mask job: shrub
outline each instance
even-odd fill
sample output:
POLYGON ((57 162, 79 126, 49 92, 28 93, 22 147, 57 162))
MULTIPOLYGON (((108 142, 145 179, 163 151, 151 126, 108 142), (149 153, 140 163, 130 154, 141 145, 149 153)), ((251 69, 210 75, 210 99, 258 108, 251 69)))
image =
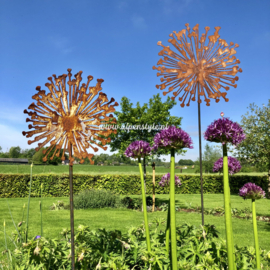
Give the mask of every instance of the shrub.
MULTIPOLYGON (((152 222, 150 234, 151 234, 152 249, 151 253, 147 252, 145 241, 145 231, 144 226, 135 227, 131 227, 125 235, 118 231, 107 231, 104 229, 99 229, 95 231, 86 226, 80 225, 75 231, 75 256, 76 260, 75 265, 75 269, 120 269, 124 270, 137 269, 170 269, 170 262, 165 245, 165 231, 160 230, 160 225, 166 220, 157 219, 152 222), (158 229, 159 234, 155 233, 158 229)), ((178 251, 177 249, 178 265, 179 269, 227 269, 227 259, 226 242, 219 238, 219 233, 213 225, 207 225, 197 228, 189 224, 185 224, 176 228, 178 251)), ((63 239, 46 239, 43 237, 37 239, 33 239, 25 243, 18 245, 14 251, 7 250, 12 257, 12 268, 5 267, 2 269, 70 269, 70 229, 64 229, 61 233, 63 239)), ((235 245, 235 256, 237 269, 255 269, 255 249, 252 247, 239 247, 235 245)), ((260 253, 263 269, 269 270, 270 252, 262 249, 260 253)), ((1 261, 0 267, 8 263, 1 261)))
MULTIPOLYGON (((78 193, 83 190, 90 189, 101 189, 112 190, 118 194, 127 195, 141 195, 140 176, 138 175, 93 175, 73 174, 73 184, 74 194, 78 193)), ((43 190, 42 195, 45 197, 69 197, 69 175, 65 174, 36 174, 38 175, 33 175, 31 193, 31 197, 40 197, 40 186, 43 182, 43 190)), ((0 174, 0 198, 4 198, 27 197, 29 193, 29 188, 30 176, 26 174, 0 174)), ((231 194, 238 194, 240 189, 245 183, 252 182, 262 187, 262 189, 266 191, 268 186, 268 179, 266 175, 263 176, 259 175, 234 175, 229 178, 231 194)), ((200 176, 181 174, 183 175, 178 175, 181 179, 182 184, 180 188, 176 187, 175 194, 199 194, 201 189, 200 176)), ((214 193, 223 193, 223 184, 222 175, 204 175, 204 181, 203 188, 205 194, 214 193)), ((150 194, 152 191, 152 175, 147 175, 145 180, 146 184, 146 193, 150 194)), ((155 194, 169 194, 169 188, 156 185, 155 194)), ((161 180, 161 176, 156 175, 156 184, 161 180)))
POLYGON ((63 201, 57 201, 55 204, 54 202, 52 206, 50 206, 51 211, 52 210, 62 210, 67 209, 70 207, 66 205, 65 205, 63 201))
POLYGON ((80 192, 76 195, 74 197, 74 208, 77 209, 97 208, 110 207, 115 207, 117 200, 117 195, 112 192, 112 191, 102 189, 100 190, 96 189, 92 189, 90 190, 84 190, 80 192))

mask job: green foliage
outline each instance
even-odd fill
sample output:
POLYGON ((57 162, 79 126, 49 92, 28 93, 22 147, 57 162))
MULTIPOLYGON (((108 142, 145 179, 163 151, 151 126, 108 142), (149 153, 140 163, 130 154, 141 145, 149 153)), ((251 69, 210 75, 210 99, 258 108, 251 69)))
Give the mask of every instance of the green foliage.
POLYGON ((52 203, 54 204, 49 208, 52 210, 63 210, 68 208, 64 203, 63 201, 57 201, 56 203, 52 203))
POLYGON ((16 147, 11 147, 9 151, 9 157, 12 158, 19 158, 21 150, 22 149, 18 146, 16 147))
MULTIPOLYGON (((139 125, 144 126, 160 125, 167 126, 173 125, 180 128, 182 118, 180 117, 171 116, 169 111, 176 105, 176 102, 172 100, 168 97, 166 102, 162 103, 161 98, 158 94, 153 96, 149 101, 149 105, 145 103, 142 107, 138 102, 134 109, 133 105, 127 97, 123 97, 120 104, 121 108, 121 112, 115 112, 117 119, 117 123, 119 126, 124 125, 135 126, 139 125)), ((137 140, 143 140, 148 142, 151 144, 153 143, 153 139, 155 135, 160 130, 134 129, 129 130, 125 129, 121 129, 120 126, 117 130, 117 134, 112 134, 111 137, 111 144, 110 142, 111 151, 119 150, 119 155, 123 156, 124 152, 130 143, 137 140)), ((158 155, 163 154, 168 154, 169 151, 159 150, 158 155)), ((182 153, 186 152, 186 150, 180 150, 176 153, 182 153)))
MULTIPOLYGON (((131 227, 126 234, 122 234, 119 230, 109 231, 104 229, 90 230, 88 226, 79 225, 75 232, 75 269, 120 269, 124 270, 139 269, 145 270, 149 269, 164 270, 171 270, 170 260, 165 247, 165 232, 160 229, 160 225, 165 221, 161 219, 156 219, 152 224, 150 233, 151 235, 152 252, 147 252, 145 240, 145 226, 131 227)), ((224 240, 219 238, 219 233, 214 226, 208 224, 199 228, 187 223, 176 228, 177 238, 177 250, 178 266, 179 270, 188 269, 227 269, 227 257, 226 244, 224 240)), ((18 245, 16 249, 7 251, 12 259, 8 268, 3 269, 19 269, 23 270, 30 269, 71 269, 70 262, 70 229, 63 229, 61 233, 62 239, 47 239, 42 237, 36 240, 32 240, 26 243, 18 245)), ((236 244, 235 251, 237 269, 255 269, 255 251, 253 247, 238 247, 236 244)), ((260 253, 261 259, 264 269, 269 270, 270 252, 261 249, 260 253)))
POLYGON ((178 165, 194 165, 194 161, 193 161, 190 159, 181 159, 178 161, 178 165))
POLYGON ((218 159, 222 157, 221 149, 217 148, 213 147, 215 146, 211 146, 207 143, 206 142, 204 153, 203 151, 202 160, 203 170, 204 170, 209 173, 213 173, 213 168, 214 164, 218 159))
POLYGON ((92 189, 88 190, 83 190, 76 195, 74 197, 74 208, 77 209, 100 208, 107 207, 115 207, 117 200, 117 195, 112 192, 112 191, 101 189, 92 189))
POLYGON ((267 197, 270 198, 270 120, 270 98, 267 105, 260 108, 253 103, 248 107, 249 111, 242 117, 241 121, 241 125, 246 135, 246 139, 239 145, 237 147, 237 155, 243 160, 248 163, 260 168, 263 170, 267 167, 268 173, 268 192, 267 197))
MULTIPOLYGON (((55 155, 53 159, 51 161, 51 157, 52 157, 55 150, 55 147, 51 150, 47 157, 47 161, 45 163, 43 160, 43 156, 44 158, 46 154, 43 154, 43 150, 45 150, 49 147, 44 147, 46 148, 42 148, 33 155, 32 162, 35 164, 46 164, 57 165, 62 162, 61 159, 63 153, 63 149, 60 150, 60 154, 58 158, 56 155, 55 155)), ((65 153, 65 158, 68 159, 68 157, 65 153)))
MULTIPOLYGON (((103 189, 110 190, 118 194, 127 195, 141 195, 140 176, 138 175, 91 175, 73 174, 73 181, 74 195, 85 189, 103 189)), ((41 183, 43 183, 43 191, 42 195, 45 197, 69 197, 69 178, 68 174, 56 175, 58 174, 39 174, 32 177, 32 186, 31 197, 39 197, 41 183)), ((25 174, 0 174, 0 198, 6 198, 27 197, 30 180, 30 176, 25 174)), ((231 194, 238 194, 240 189, 245 183, 252 182, 262 187, 263 190, 267 190, 267 176, 234 175, 229 178, 231 194)), ((200 176, 192 175, 178 175, 182 183, 181 187, 175 187, 175 194, 200 194, 200 176)), ((223 193, 223 184, 222 175, 204 175, 204 193, 223 193)), ((152 175, 146 175, 146 193, 152 194, 152 175)), ((156 184, 155 194, 169 194, 169 187, 161 187, 156 184)), ((156 183, 160 182, 162 175, 156 175, 156 183)))

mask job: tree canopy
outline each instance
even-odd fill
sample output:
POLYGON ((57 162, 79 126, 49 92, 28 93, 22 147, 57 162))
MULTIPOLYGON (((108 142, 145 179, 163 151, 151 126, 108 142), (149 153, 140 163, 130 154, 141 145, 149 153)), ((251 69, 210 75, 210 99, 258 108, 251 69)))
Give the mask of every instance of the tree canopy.
MULTIPOLYGON (((149 103, 141 106, 138 101, 135 108, 127 97, 123 97, 120 104, 121 110, 114 113, 117 118, 117 134, 111 134, 111 141, 109 144, 112 151, 119 150, 119 155, 123 156, 126 149, 131 142, 138 140, 143 140, 148 142, 152 145, 155 134, 160 131, 155 129, 150 128, 154 126, 175 126, 179 128, 181 124, 182 117, 176 117, 170 115, 170 111, 177 103, 169 98, 163 103, 159 94, 158 94, 149 99, 149 103), (138 127, 135 129, 125 129, 120 127, 127 127, 127 125, 131 127, 138 127), (139 124, 142 127, 150 127, 149 129, 138 129, 139 124)), ((159 156, 162 154, 167 154, 169 153, 163 150, 159 150, 156 155, 159 156)), ((181 153, 186 152, 186 150, 180 150, 176 153, 181 153)))
POLYGON ((247 162, 256 166, 264 167, 268 172, 269 179, 268 192, 268 198, 270 198, 270 98, 268 101, 268 105, 264 105, 261 107, 259 107, 253 103, 248 106, 249 111, 243 116, 242 114, 241 125, 246 135, 246 139, 239 145, 237 147, 239 157, 247 162))
POLYGON ((190 159, 181 159, 178 161, 178 165, 194 165, 194 161, 193 161, 190 159))

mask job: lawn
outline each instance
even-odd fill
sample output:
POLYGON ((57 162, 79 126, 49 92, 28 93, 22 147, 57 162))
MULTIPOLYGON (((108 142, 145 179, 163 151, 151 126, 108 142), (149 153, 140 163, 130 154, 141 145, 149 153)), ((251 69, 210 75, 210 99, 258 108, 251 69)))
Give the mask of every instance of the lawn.
MULTIPOLYGON (((117 229, 126 232, 130 226, 136 226, 143 223, 143 216, 142 212, 120 208, 108 208, 104 209, 75 210, 75 228, 80 224, 89 226, 91 229, 104 228, 111 230, 117 229)), ((53 202, 57 202, 57 200, 62 200, 67 204, 69 201, 69 197, 62 198, 43 198, 43 229, 45 237, 54 238, 60 237, 59 233, 64 228, 69 228, 70 224, 70 214, 68 210, 53 211, 49 209, 53 202)), ((254 246, 252 221, 242 219, 232 218, 234 238, 235 244, 242 246, 254 246)), ((31 198, 30 205, 30 214, 29 237, 32 238, 40 233, 40 225, 39 198, 31 198)), ((2 252, 4 242, 3 225, 4 219, 6 222, 6 229, 8 236, 15 230, 8 210, 6 199, 0 199, 0 209, 1 207, 0 218, 1 223, 0 230, 0 243, 2 243, 0 250, 2 252)), ((259 244, 262 249, 270 250, 270 223, 258 221, 259 244)), ((27 206, 27 198, 8 199, 8 200, 13 217, 16 224, 20 222, 22 218, 22 208, 24 204, 27 206)), ((176 221, 178 225, 188 222, 196 226, 200 226, 201 222, 201 214, 197 213, 176 212, 176 221)), ((200 194, 189 195, 184 194, 180 195, 176 195, 176 205, 186 207, 186 204, 200 205, 200 194)), ((220 217, 209 215, 205 215, 205 224, 214 224, 220 233, 220 236, 225 240, 225 231, 224 216, 220 217)), ((204 194, 204 201, 205 208, 211 208, 223 206, 223 194, 204 194)), ((256 202, 257 214, 260 215, 270 216, 270 200, 263 199, 256 202)), ((243 208, 252 206, 250 200, 245 201, 238 196, 232 194, 231 199, 232 208, 245 209, 243 208)), ((150 222, 155 218, 166 218, 168 212, 155 212, 147 214, 150 222)), ((157 199, 161 201, 166 201, 169 195, 157 195, 157 199)), ((13 247, 12 246, 9 240, 9 247, 13 247)))
MULTIPOLYGON (((73 173, 76 174, 135 174, 139 174, 139 168, 136 166, 108 166, 86 165, 73 165, 73 173)), ((68 174, 69 170, 67 165, 60 165, 56 166, 50 165, 38 165, 33 167, 33 174, 48 173, 57 174, 61 174, 65 173, 68 174)), ((0 165, 0 174, 17 174, 15 173, 24 174, 30 174, 30 165, 0 165)), ((166 173, 170 172, 170 168, 160 167, 156 167, 155 174, 162 175, 166 173)), ((251 173, 238 173, 234 175, 263 175, 267 174, 266 172, 260 173, 255 172, 251 173)), ((190 169, 183 169, 182 172, 184 174, 189 174, 200 175, 198 174, 194 174, 194 169, 188 168, 190 169)), ((147 174, 152 174, 152 166, 146 166, 147 174)), ((180 169, 176 169, 175 172, 180 175, 180 169)), ((205 174, 208 175, 208 173, 205 174)))

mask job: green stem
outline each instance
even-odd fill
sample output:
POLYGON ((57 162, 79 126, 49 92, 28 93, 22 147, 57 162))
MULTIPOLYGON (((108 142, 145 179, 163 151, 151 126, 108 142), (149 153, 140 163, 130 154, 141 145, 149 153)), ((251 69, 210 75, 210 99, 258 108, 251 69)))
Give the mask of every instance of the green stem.
POLYGON ((32 170, 33 164, 31 164, 30 175, 30 184, 29 193, 28 202, 27 213, 26 228, 26 238, 25 242, 27 243, 28 233, 28 228, 29 214, 30 198, 31 193, 32 177, 32 170))
POLYGON ((177 253, 176 234, 176 226, 175 207, 175 150, 171 148, 171 160, 170 185, 170 224, 171 244, 171 250, 172 266, 172 270, 177 270, 177 253))
POLYGON ((4 221, 4 231, 5 243, 5 247, 6 251, 5 249, 7 256, 7 260, 10 267, 10 262, 8 254, 7 240, 6 237, 6 230, 5 226, 6 228, 5 219, 4 221))
POLYGON ((40 206, 41 220, 41 238, 43 235, 43 231, 42 216, 42 189, 43 187, 41 183, 41 199, 40 206))
POLYGON ((170 200, 169 198, 168 210, 167 217, 166 232, 166 249, 168 254, 169 254, 170 244, 170 200))
POLYGON ((139 166, 141 181, 142 197, 143 205, 144 219, 146 235, 147 249, 149 253, 151 251, 150 238, 149 228, 147 214, 146 198, 144 184, 144 180, 143 173, 142 169, 141 160, 139 157, 138 160, 139 166))
POLYGON ((234 253, 233 239, 232 230, 231 212, 230 193, 229 181, 228 170, 228 166, 227 147, 225 143, 223 146, 223 176, 224 194, 224 198, 225 218, 226 238, 227 244, 228 262, 229 270, 235 270, 234 253))
POLYGON ((256 212, 255 203, 255 199, 252 199, 252 215, 253 223, 254 239, 255 244, 256 258, 256 269, 259 270, 261 269, 260 262, 260 253, 259 249, 258 234, 257 227, 256 212))

